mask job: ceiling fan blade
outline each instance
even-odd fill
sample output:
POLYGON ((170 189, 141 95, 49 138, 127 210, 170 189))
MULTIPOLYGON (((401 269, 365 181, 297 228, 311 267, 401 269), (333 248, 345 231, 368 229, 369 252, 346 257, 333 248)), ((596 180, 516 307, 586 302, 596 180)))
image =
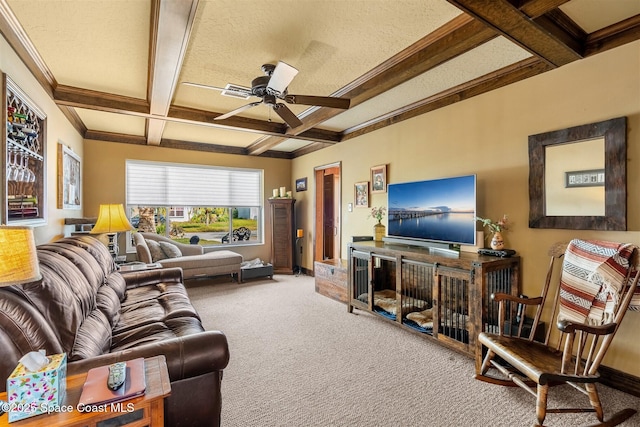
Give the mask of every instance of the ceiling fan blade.
POLYGON ((314 106, 327 107, 339 109, 348 109, 350 106, 350 99, 346 98, 330 97, 315 96, 299 95, 294 95, 288 94, 283 98, 287 103, 296 104, 300 104, 314 106))
POLYGON ((273 72, 271 76, 268 84, 267 89, 271 91, 273 95, 279 96, 284 93, 291 82, 298 72, 296 68, 289 65, 281 61, 279 61, 273 72))
POLYGON ((220 91, 224 91, 226 89, 224 88, 214 86, 201 84, 197 83, 187 82, 182 82, 182 84, 190 86, 208 89, 216 90, 220 91))
POLYGON ((302 125, 303 124, 293 112, 284 104, 276 104, 272 106, 274 110, 285 122, 292 129, 302 125))
POLYGON ((244 111, 261 104, 263 102, 261 101, 256 101, 258 102, 253 102, 245 105, 229 112, 225 114, 215 117, 214 120, 222 120, 228 118, 237 114, 244 111))
POLYGON ((182 82, 182 84, 190 86, 219 91, 224 95, 231 96, 239 97, 245 99, 250 98, 248 97, 253 96, 250 89, 242 87, 237 85, 231 84, 227 84, 227 86, 223 88, 214 86, 201 84, 197 83, 187 82, 182 82))

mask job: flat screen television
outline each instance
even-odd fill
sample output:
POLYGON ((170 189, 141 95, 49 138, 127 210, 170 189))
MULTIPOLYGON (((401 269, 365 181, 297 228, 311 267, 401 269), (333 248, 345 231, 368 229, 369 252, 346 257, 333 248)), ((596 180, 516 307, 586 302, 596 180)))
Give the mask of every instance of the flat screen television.
POLYGON ((388 235, 391 242, 421 243, 436 242, 446 244, 476 245, 476 175, 471 175, 412 182, 388 184, 388 235))

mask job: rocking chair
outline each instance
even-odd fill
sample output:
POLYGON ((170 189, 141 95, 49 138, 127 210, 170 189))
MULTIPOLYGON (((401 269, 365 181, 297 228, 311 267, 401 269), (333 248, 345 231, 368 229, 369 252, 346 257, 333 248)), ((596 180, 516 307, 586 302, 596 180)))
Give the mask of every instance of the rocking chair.
POLYGON ((595 383, 599 380, 598 368, 630 304, 635 308, 639 297, 635 294, 639 276, 638 247, 610 242, 573 240, 568 244, 557 244, 549 250, 551 260, 541 296, 536 298, 519 298, 504 293, 491 296, 499 303, 499 321, 497 334, 484 332, 479 335, 479 341, 487 352, 475 379, 506 386, 520 386, 537 398, 536 412, 538 425, 542 426, 547 413, 595 412, 601 426, 615 426, 637 413, 631 408, 615 413, 606 423, 595 383), (579 408, 546 408, 549 386, 568 384, 588 397, 591 407, 579 408), (550 311, 551 322, 557 317, 557 332, 551 340, 552 328, 547 326, 547 332, 535 330, 544 327, 540 317, 550 311), (552 280, 559 282, 552 303, 552 308, 544 309, 550 301, 547 297, 552 280))

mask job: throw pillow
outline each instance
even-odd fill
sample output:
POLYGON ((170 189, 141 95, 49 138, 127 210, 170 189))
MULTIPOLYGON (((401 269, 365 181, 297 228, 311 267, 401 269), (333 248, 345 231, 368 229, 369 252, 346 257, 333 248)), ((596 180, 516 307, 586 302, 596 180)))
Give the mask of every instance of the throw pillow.
POLYGON ((182 256, 182 254, 180 250, 177 246, 173 244, 168 242, 160 241, 159 243, 162 250, 166 256, 166 258, 176 258, 182 256))
POLYGON ((166 256, 162 249, 160 245, 157 241, 149 239, 145 239, 146 242, 152 257, 152 262, 156 262, 159 260, 164 259, 167 257, 166 256))

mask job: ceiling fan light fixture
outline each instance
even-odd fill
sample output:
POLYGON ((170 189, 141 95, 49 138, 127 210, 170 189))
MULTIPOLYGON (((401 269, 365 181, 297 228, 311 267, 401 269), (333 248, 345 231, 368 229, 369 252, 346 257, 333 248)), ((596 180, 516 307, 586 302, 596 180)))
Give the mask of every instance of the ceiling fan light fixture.
POLYGON ((281 61, 279 61, 270 78, 267 89, 272 95, 279 96, 284 94, 287 88, 293 79, 298 74, 298 70, 294 67, 281 61))

